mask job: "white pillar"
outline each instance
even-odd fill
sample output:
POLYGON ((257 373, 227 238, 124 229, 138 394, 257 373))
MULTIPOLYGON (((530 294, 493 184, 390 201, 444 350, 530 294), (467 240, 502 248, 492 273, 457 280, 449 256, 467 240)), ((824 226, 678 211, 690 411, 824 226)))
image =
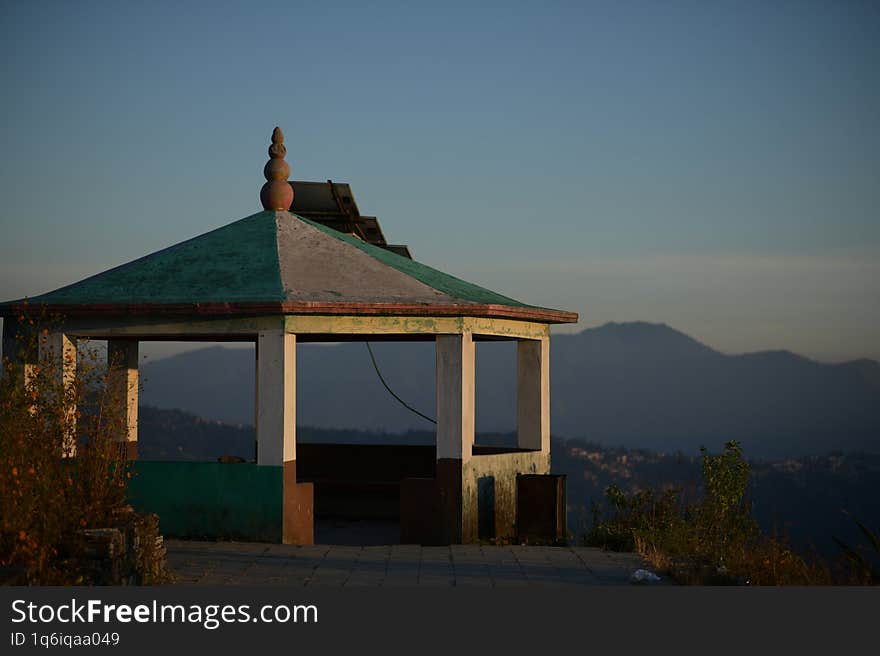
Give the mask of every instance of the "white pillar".
POLYGON ((517 422, 518 446, 524 449, 539 450, 543 453, 550 454, 550 387, 549 364, 549 337, 544 337, 538 340, 518 340, 517 395, 517 422))
POLYGON ((257 460, 258 445, 259 443, 258 434, 260 399, 260 388, 259 341, 259 337, 254 345, 254 353, 255 357, 254 364, 254 415, 253 419, 255 429, 253 458, 255 463, 257 460))
POLYGON ((466 462, 471 459, 474 441, 474 417, 475 411, 474 388, 474 345, 471 333, 454 335, 437 335, 436 342, 437 450, 437 459, 454 459, 466 462))
MULTIPOLYGON (((61 332, 53 332, 46 335, 40 335, 38 356, 41 363, 50 358, 57 378, 58 394, 67 395, 75 379, 77 363, 77 350, 75 338, 61 332)), ((63 454, 67 457, 74 457, 76 453, 76 407, 75 402, 67 409, 68 415, 66 419, 68 431, 63 448, 63 454)), ((25 371, 25 379, 27 383, 30 376, 28 365, 25 371)))
POLYGON ((296 444, 295 434, 296 426, 296 335, 285 333, 283 329, 259 332, 257 346, 257 387, 258 391, 256 412, 257 464, 282 466, 285 462, 294 461, 296 444))
POLYGON ((134 339, 110 339, 108 343, 108 385, 110 389, 110 393, 115 402, 120 404, 125 429, 119 437, 119 442, 124 442, 125 450, 125 456, 129 459, 137 459, 138 421, 139 371, 139 342, 134 339))

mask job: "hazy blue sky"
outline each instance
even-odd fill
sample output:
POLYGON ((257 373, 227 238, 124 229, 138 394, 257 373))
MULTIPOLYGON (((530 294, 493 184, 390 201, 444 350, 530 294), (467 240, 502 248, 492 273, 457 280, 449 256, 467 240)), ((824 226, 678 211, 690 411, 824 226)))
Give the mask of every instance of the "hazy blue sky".
POLYGON ((256 212, 269 134, 276 123, 285 129, 294 179, 350 181, 363 212, 377 214, 391 240, 410 244, 418 260, 532 303, 579 311, 583 326, 627 320, 663 321, 725 352, 786 348, 824 360, 880 355, 880 7, 877 2, 613 2, 465 4, 260 2, 249 3, 121 2, 0 2, 0 199, 0 298, 35 295, 256 212))

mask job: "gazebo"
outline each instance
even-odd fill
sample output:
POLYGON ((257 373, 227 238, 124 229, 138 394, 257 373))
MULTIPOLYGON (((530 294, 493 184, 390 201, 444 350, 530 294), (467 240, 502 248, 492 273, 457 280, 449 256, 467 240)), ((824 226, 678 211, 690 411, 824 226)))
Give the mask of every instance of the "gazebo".
MULTIPOLYGON (((400 480, 400 515, 402 539, 415 542, 468 543, 480 538, 481 486, 491 479, 490 515, 495 537, 511 537, 522 530, 539 497, 558 506, 545 510, 558 518, 559 504, 540 481, 550 470, 549 326, 578 320, 574 313, 527 305, 411 260, 407 248, 365 238, 364 220, 353 219, 359 229, 336 226, 291 212, 297 183, 290 183, 281 129, 274 129, 261 193, 262 211, 186 241, 27 301, 29 308, 46 307, 64 319, 47 340, 62 367, 73 366, 78 339, 108 340, 108 352, 123 364, 111 381, 124 389, 128 420, 126 451, 130 459, 137 459, 138 341, 248 341, 256 344, 256 463, 248 464, 136 462, 139 505, 151 509, 153 501, 170 512, 188 512, 172 521, 198 523, 211 514, 243 525, 236 535, 307 545, 314 541, 314 487, 297 474, 296 403, 296 348, 298 342, 386 339, 434 341, 436 352, 436 447, 430 471, 421 470, 400 480), (517 344, 517 448, 505 450, 474 447, 475 340, 515 340, 517 344), (251 512, 250 520, 232 517, 251 512)), ((0 316, 4 316, 4 353, 11 354, 24 299, 0 304, 0 316)), ((210 535, 210 528, 200 527, 200 534, 210 535)))

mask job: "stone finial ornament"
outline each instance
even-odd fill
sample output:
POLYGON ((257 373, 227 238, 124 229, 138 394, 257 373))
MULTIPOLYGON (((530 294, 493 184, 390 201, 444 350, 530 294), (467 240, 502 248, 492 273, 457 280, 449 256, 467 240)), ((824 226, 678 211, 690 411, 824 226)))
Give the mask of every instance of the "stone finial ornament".
POLYGON ((267 181, 261 189, 260 197, 264 210, 289 210, 293 200, 294 194, 292 186, 287 181, 290 174, 290 168, 284 158, 286 154, 286 148, 283 142, 284 138, 282 130, 275 126, 271 139, 272 142, 268 149, 269 159, 264 168, 264 175, 267 181))

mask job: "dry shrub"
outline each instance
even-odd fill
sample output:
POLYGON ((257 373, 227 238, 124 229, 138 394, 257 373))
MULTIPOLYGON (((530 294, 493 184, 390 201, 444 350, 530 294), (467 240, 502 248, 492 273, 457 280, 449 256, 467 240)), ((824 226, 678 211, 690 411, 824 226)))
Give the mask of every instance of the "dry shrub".
POLYGON ((102 364, 94 347, 81 349, 78 365, 68 361, 70 375, 63 381, 59 357, 51 348, 50 332, 60 321, 56 318, 22 316, 18 316, 19 333, 14 354, 4 353, 0 383, 0 567, 9 572, 20 572, 29 584, 61 584, 88 583, 81 568, 82 530, 111 525, 125 504, 127 477, 131 476, 119 443, 125 429, 122 399, 112 397, 107 382, 107 367, 102 364))

